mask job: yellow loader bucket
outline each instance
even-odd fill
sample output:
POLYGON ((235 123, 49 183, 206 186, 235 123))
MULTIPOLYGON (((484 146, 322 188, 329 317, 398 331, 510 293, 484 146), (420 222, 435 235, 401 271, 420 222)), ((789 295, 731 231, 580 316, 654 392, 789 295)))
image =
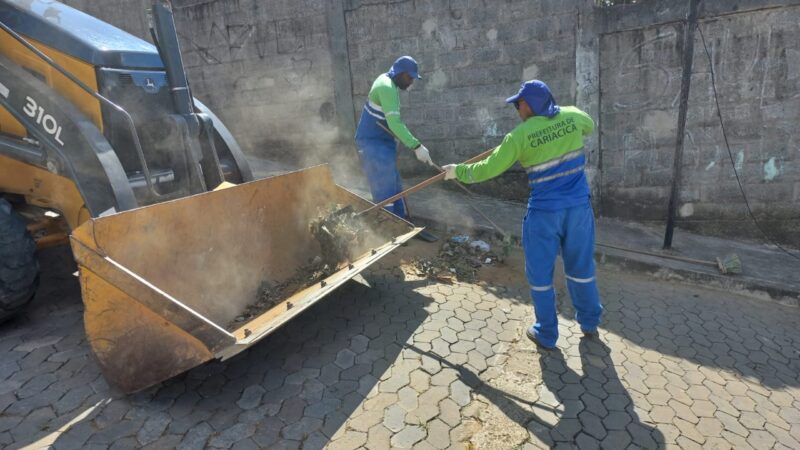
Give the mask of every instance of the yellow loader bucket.
POLYGON ((269 309, 243 321, 244 311, 255 302, 264 280, 275 285, 292 277, 320 253, 320 245, 309 232, 309 223, 318 217, 321 209, 350 204, 357 212, 372 204, 335 184, 328 166, 317 167, 90 220, 72 232, 71 245, 80 270, 80 280, 85 308, 84 319, 88 341, 106 378, 126 392, 141 390, 215 358, 225 359, 245 350, 422 230, 382 210, 369 217, 373 232, 331 275, 277 302, 269 309))

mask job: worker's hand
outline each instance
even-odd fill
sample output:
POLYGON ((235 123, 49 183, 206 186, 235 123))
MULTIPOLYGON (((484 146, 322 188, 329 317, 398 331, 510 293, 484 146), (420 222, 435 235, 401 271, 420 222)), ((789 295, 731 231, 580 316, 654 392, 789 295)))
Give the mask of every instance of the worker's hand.
POLYGON ((457 165, 458 164, 449 164, 442 167, 445 173, 445 180, 448 180, 457 179, 456 171, 457 165))
POLYGON ((433 165, 433 162, 431 158, 428 149, 423 145, 421 145, 414 150, 416 158, 421 162, 429 165, 433 165))

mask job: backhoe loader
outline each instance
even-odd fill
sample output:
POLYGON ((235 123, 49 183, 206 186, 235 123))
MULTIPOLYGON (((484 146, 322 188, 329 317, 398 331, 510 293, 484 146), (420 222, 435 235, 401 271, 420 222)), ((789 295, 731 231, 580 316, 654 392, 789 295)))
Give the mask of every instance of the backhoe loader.
POLYGON ((54 0, 0 0, 0 321, 22 310, 34 295, 38 281, 37 248, 69 242, 79 269, 87 340, 105 377, 125 392, 139 391, 215 358, 226 359, 251 346, 421 231, 386 211, 376 213, 375 230, 322 280, 318 280, 254 317, 239 321, 265 282, 274 285, 297 275, 320 251, 320 245, 310 235, 309 224, 324 207, 348 205, 361 210, 372 204, 335 184, 327 165, 255 181, 239 144, 218 117, 192 95, 183 64, 170 3, 156 0, 149 11, 152 44, 54 0))

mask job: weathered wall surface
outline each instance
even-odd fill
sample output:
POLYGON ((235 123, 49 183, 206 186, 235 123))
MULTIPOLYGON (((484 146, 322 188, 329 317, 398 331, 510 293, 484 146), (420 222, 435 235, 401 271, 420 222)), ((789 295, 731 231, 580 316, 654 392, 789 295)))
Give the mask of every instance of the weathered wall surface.
MULTIPOLYGON (((496 144, 519 122, 514 110, 502 102, 527 78, 547 80, 561 104, 575 104, 595 116, 599 131, 587 143, 590 177, 599 214, 653 223, 664 221, 672 173, 680 79, 682 18, 686 16, 688 2, 653 0, 636 5, 598 9, 588 0, 173 0, 177 23, 193 92, 223 118, 249 154, 305 165, 343 159, 350 168, 356 166, 352 133, 371 82, 399 55, 410 54, 418 58, 424 78, 401 96, 403 118, 441 164, 462 160, 496 144)), ((759 0, 703 1, 700 16, 717 73, 721 106, 736 164, 756 214, 774 238, 800 247, 800 144, 792 129, 800 113, 800 7, 797 1, 759 0)), ((697 35, 684 162, 679 225, 715 234, 760 237, 746 216, 717 120, 710 84, 709 64, 697 35)), ((67 0, 71 4, 148 40, 145 0, 67 0)), ((528 193, 520 167, 516 167, 500 179, 479 186, 476 190, 505 199, 524 200, 528 193)), ((400 162, 404 174, 430 174, 403 151, 400 162)))
MULTIPOLYGON (((714 67, 721 110, 734 161, 732 165, 723 139, 712 89, 710 65, 699 32, 695 37, 695 50, 683 162, 683 173, 678 222, 680 226, 720 235, 761 237, 748 217, 733 169, 735 165, 755 215, 771 236, 783 242, 800 246, 800 141, 795 132, 800 105, 800 6, 785 6, 702 18, 700 22, 714 67)), ((662 222, 665 218, 672 175, 680 86, 683 24, 673 22, 659 25, 604 34, 601 39, 601 129, 602 135, 601 212, 605 215, 643 221, 662 222)))

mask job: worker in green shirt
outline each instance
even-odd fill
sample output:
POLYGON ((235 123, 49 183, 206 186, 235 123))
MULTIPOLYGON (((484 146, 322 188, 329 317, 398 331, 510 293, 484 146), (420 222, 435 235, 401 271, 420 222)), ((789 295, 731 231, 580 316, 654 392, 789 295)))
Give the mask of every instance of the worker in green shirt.
MULTIPOLYGON (((373 201, 378 203, 403 191, 402 182, 397 167, 397 145, 395 137, 406 147, 412 150, 419 161, 432 166, 432 161, 428 150, 408 129, 401 119, 400 112, 399 90, 406 90, 412 85, 415 79, 420 79, 417 62, 409 56, 403 56, 396 60, 389 71, 378 76, 372 86, 362 111, 355 137, 361 163, 369 184, 373 201)), ((402 218, 410 220, 404 198, 385 207, 389 211, 402 218)), ((417 236, 428 241, 438 240, 431 234, 424 231, 417 236)))
POLYGON ((558 336, 556 302, 553 278, 556 256, 561 252, 569 293, 576 311, 576 319, 586 337, 596 335, 602 311, 595 275, 594 248, 594 219, 590 198, 590 192, 584 171, 586 161, 583 138, 594 130, 594 124, 588 114, 573 106, 559 107, 547 85, 539 80, 524 82, 518 93, 506 100, 517 108, 522 123, 509 133, 493 153, 485 160, 472 164, 445 165, 446 179, 457 179, 464 183, 477 183, 496 177, 518 162, 526 169, 530 192, 527 212, 523 224, 523 246, 525 254, 526 274, 530 286, 536 321, 526 332, 527 337, 542 347, 554 349, 558 336))

